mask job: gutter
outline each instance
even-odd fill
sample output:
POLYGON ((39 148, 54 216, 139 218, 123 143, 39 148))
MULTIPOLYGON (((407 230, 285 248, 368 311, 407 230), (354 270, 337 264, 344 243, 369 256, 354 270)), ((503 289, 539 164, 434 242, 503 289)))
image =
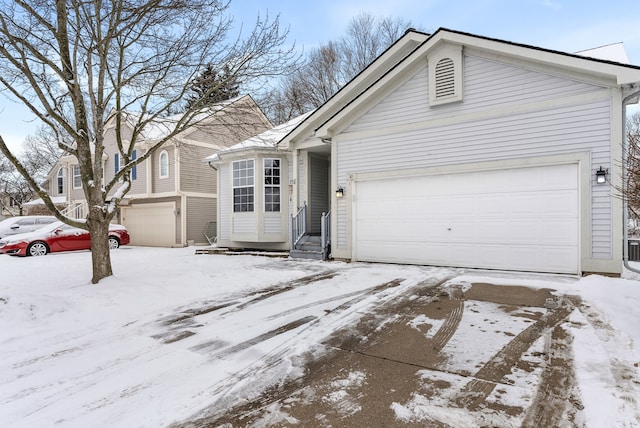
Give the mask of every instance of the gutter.
MULTIPOLYGON (((632 98, 640 96, 640 90, 637 90, 624 98, 622 102, 622 121, 623 119, 622 129, 623 139, 622 144, 623 148, 622 153, 622 187, 623 193, 626 192, 626 176, 627 154, 627 147, 626 124, 627 120, 626 115, 626 109, 627 105, 632 98)), ((626 196, 623 194, 623 266, 630 271, 640 274, 640 270, 633 268, 629 265, 628 254, 628 204, 626 196)))

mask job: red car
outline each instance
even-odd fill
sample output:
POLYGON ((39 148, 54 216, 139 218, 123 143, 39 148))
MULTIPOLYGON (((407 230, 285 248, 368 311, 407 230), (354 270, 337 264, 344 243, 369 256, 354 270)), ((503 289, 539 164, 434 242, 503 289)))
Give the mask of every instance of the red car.
MULTIPOLYGON (((0 253, 19 256, 40 256, 52 252, 80 250, 89 250, 91 245, 89 232, 82 229, 76 228, 59 221, 57 221, 32 232, 19 234, 0 239, 0 253)), ((129 234, 124 226, 115 224, 110 224, 109 229, 109 246, 111 250, 117 248, 121 245, 127 245, 130 241, 129 234)))

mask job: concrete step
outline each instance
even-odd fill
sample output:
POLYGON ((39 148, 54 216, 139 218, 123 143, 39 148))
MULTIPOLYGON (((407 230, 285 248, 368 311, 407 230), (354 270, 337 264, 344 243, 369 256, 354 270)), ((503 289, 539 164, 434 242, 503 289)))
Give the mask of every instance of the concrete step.
POLYGON ((322 252, 320 251, 311 251, 299 249, 294 250, 290 251, 289 256, 292 258, 296 258, 316 260, 322 260, 322 252))

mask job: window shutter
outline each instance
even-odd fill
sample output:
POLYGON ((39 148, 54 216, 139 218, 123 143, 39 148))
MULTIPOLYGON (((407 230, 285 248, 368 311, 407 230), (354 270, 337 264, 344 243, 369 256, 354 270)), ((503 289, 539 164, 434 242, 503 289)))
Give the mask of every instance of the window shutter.
MULTIPOLYGON (((132 180, 136 180, 137 178, 137 166, 134 165, 132 169, 132 180)), ((132 153, 132 161, 135 161, 136 159, 136 150, 134 149, 132 153)))
POLYGON ((119 170, 119 155, 120 154, 116 153, 114 155, 115 173, 117 174, 119 170))

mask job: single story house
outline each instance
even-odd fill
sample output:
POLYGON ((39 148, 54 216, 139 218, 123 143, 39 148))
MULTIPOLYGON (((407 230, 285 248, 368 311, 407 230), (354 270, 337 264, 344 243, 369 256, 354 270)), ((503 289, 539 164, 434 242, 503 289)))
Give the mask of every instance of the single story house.
POLYGON ((410 30, 322 106, 302 118, 284 135, 279 134, 272 144, 246 144, 205 159, 218 170, 218 241, 229 247, 298 250, 315 235, 323 236, 320 249, 335 259, 540 272, 620 274, 622 267, 623 243, 623 206, 617 190, 621 187, 625 111, 628 104, 637 103, 640 86, 640 67, 603 59, 592 53, 572 54, 441 28, 431 34, 410 30))

